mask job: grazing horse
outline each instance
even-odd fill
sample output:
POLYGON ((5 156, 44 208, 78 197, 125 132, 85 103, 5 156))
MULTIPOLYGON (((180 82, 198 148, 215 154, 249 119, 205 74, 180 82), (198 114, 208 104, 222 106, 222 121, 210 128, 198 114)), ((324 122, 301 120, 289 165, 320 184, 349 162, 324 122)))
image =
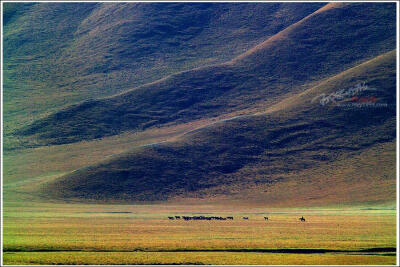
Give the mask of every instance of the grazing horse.
POLYGON ((174 217, 168 217, 169 220, 174 220, 174 217))
POLYGON ((250 218, 246 217, 243 217, 244 220, 248 220, 250 218))
POLYGON ((304 217, 302 216, 303 217, 299 218, 300 221, 305 222, 306 221, 304 217))
POLYGON ((228 218, 226 219, 233 220, 233 217, 229 216, 230 217, 226 217, 228 218))
POLYGON ((268 217, 264 217, 264 220, 268 220, 269 218, 268 217))
POLYGON ((182 217, 178 216, 175 216, 176 219, 180 219, 182 217))

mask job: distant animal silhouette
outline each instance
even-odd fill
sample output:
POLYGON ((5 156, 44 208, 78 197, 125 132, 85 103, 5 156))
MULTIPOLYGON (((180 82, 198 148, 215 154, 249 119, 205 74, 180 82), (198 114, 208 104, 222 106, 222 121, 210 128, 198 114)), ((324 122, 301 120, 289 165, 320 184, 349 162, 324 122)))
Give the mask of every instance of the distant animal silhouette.
POLYGON ((299 218, 300 221, 305 222, 306 221, 304 217, 302 216, 303 217, 299 218))
MULTIPOLYGON (((226 217, 216 216, 210 216, 212 217, 206 216, 171 216, 173 217, 168 217, 168 219, 173 220, 177 220, 182 219, 186 221, 195 220, 209 220, 207 221, 214 220, 232 220, 235 218, 231 216, 226 217)), ((243 219, 248 219, 248 217, 243 217, 243 219)))
POLYGON ((244 220, 248 220, 250 218, 246 217, 243 217, 244 220))
POLYGON ((268 217, 264 217, 264 220, 269 220, 269 218, 268 217))

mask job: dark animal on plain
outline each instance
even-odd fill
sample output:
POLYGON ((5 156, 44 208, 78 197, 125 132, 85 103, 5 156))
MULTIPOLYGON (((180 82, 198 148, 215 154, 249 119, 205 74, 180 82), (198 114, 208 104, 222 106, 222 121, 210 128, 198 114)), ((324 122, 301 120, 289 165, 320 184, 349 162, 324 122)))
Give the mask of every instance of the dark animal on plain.
POLYGON ((244 220, 248 220, 250 218, 246 217, 243 217, 244 220))
POLYGON ((268 217, 264 217, 264 220, 268 220, 269 218, 268 217))
POLYGON ((306 221, 304 217, 302 216, 303 217, 299 218, 300 221, 305 222, 306 221))
MULTIPOLYGON (((215 216, 206 217, 208 216, 176 216, 174 217, 170 217, 168 218, 175 219, 179 219, 181 218, 186 221, 193 220, 232 220, 235 218, 231 216, 227 217, 215 216)), ((243 219, 248 219, 248 217, 243 217, 243 219)))
POLYGON ((174 220, 174 217, 168 217, 169 220, 174 220))

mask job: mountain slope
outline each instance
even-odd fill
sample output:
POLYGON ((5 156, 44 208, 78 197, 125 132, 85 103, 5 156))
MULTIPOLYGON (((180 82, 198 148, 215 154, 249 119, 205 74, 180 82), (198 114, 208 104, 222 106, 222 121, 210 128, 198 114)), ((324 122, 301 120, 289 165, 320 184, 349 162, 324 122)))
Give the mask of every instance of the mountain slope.
MULTIPOLYGON (((236 191, 257 186, 264 189, 270 185, 283 183, 287 174, 321 171, 321 166, 332 167, 337 163, 365 156, 364 152, 382 145, 389 150, 393 147, 396 133, 396 52, 391 51, 323 81, 317 85, 270 108, 266 113, 244 116, 235 119, 227 120, 188 133, 176 141, 139 147, 130 152, 114 157, 99 164, 80 169, 45 185, 41 190, 43 195, 62 199, 111 200, 133 201, 142 200, 163 200, 183 196, 202 197, 215 194, 230 195, 236 191), (320 101, 323 96, 338 96, 338 91, 343 93, 344 97, 326 102, 320 101), (372 102, 358 102, 359 99, 373 99, 372 102), (356 87, 361 83, 365 83, 368 87, 356 87)), ((389 169, 382 178, 376 177, 376 181, 370 179, 364 180, 362 171, 357 178, 360 186, 376 182, 376 186, 384 189, 392 183, 379 182, 383 179, 391 181, 396 178, 390 176, 390 170, 395 169, 395 158, 388 157, 381 168, 389 169)), ((271 194, 283 200, 288 196, 282 191, 273 191, 271 194)), ((312 191, 302 190, 310 197, 315 194, 322 196, 317 187, 312 191)), ((302 184, 303 189, 320 178, 311 176, 310 180, 302 184)), ((393 199, 393 192, 385 199, 393 199)), ((348 178, 354 187, 354 179, 348 178)), ((334 187, 334 183, 329 182, 330 187, 334 187)), ((263 194, 268 198, 268 191, 263 194)), ((353 192, 351 187, 347 194, 353 192)))
POLYGON ((253 107, 267 106, 276 103, 289 93, 299 92, 311 83, 344 70, 372 57, 395 48, 395 14, 392 4, 348 3, 333 3, 324 7, 284 30, 242 55, 227 63, 194 69, 176 74, 113 97, 88 101, 71 107, 51 115, 16 132, 19 136, 28 136, 39 144, 58 144, 74 142, 118 134, 130 130, 136 131, 172 122, 182 122, 215 116, 253 107))
POLYGON ((5 131, 7 133, 50 112, 86 99, 109 95, 153 81, 176 72, 208 64, 217 63, 229 60, 309 14, 319 8, 324 3, 265 3, 80 3, 4 3, 4 115, 6 120, 5 131))

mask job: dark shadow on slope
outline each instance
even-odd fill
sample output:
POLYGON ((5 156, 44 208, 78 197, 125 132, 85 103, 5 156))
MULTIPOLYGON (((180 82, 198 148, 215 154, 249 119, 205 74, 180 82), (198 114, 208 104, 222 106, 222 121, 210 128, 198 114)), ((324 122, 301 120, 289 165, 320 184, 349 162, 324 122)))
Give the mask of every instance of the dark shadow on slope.
MULTIPOLYGON (((269 176, 318 167, 318 163, 334 161, 340 156, 345 157, 359 153, 364 149, 379 143, 390 142, 396 138, 396 82, 395 51, 393 51, 332 78, 311 89, 309 95, 293 106, 288 106, 279 111, 224 121, 185 135, 180 140, 140 148, 99 164, 78 170, 46 185, 42 190, 44 196, 65 199, 69 199, 140 201, 166 200, 171 197, 203 191, 225 184, 236 184, 242 188, 251 183, 271 183, 269 176), (378 88, 374 93, 385 106, 381 107, 346 107, 338 104, 352 103, 352 97, 324 106, 311 101, 314 94, 333 93, 339 90, 353 87, 360 82, 365 82, 372 88, 378 88), (252 177, 240 173, 241 168, 255 166, 255 164, 262 166, 263 178, 258 180, 252 177)), ((361 97, 367 92, 361 92, 361 97)))

